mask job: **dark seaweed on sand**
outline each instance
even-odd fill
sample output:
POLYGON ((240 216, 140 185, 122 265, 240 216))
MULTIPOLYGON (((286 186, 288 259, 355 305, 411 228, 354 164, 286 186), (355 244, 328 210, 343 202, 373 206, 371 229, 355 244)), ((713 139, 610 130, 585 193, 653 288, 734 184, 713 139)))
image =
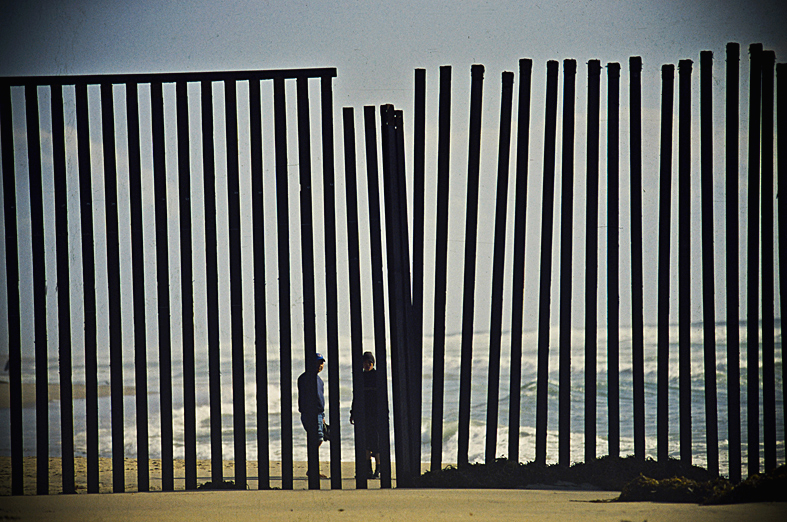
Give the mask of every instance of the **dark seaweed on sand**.
POLYGON ((568 467, 557 465, 523 464, 500 459, 490 464, 473 464, 458 468, 450 466, 438 471, 428 471, 415 480, 414 487, 422 488, 481 489, 522 489, 535 487, 578 488, 590 488, 612 491, 622 491, 618 501, 645 501, 714 504, 729 504, 733 503, 787 501, 787 464, 765 474, 756 474, 735 486, 727 480, 700 467, 686 464, 676 459, 659 462, 652 459, 641 460, 631 456, 625 458, 605 456, 588 463, 579 463, 568 467))
POLYGON ((244 489, 236 485, 234 481, 226 481, 214 483, 209 481, 205 483, 201 484, 196 488, 199 490, 227 490, 244 489))
POLYGON ((739 484, 724 491, 720 491, 719 494, 707 499, 706 504, 727 504, 747 502, 787 502, 787 465, 783 465, 765 474, 755 474, 739 484))
POLYGON ((756 502, 787 502, 787 466, 782 466, 765 474, 754 474, 743 482, 734 486, 730 482, 723 478, 705 482, 690 480, 682 477, 658 480, 641 475, 624 487, 618 501, 645 501, 686 502, 708 504, 726 504, 756 502))
POLYGON ((683 477, 698 481, 707 481, 718 478, 701 467, 689 465, 675 459, 670 459, 666 462, 658 462, 652 459, 641 460, 631 456, 625 458, 605 456, 588 463, 578 463, 568 467, 557 465, 543 465, 532 462, 525 464, 499 459, 490 464, 471 464, 460 468, 450 467, 437 471, 428 471, 415 480, 415 487, 426 488, 470 488, 521 489, 538 485, 572 484, 590 486, 601 490, 618 491, 641 474, 656 479, 683 477))

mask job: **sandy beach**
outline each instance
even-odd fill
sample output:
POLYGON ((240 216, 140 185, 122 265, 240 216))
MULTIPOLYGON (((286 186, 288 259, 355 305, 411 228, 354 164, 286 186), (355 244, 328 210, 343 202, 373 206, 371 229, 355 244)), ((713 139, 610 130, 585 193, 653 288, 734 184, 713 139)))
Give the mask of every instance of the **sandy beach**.
MULTIPOLYGON (((366 491, 355 489, 354 462, 342 463, 342 490, 331 490, 330 479, 321 479, 321 490, 308 490, 306 462, 295 462, 293 491, 258 490, 258 467, 255 461, 246 462, 248 490, 185 491, 185 464, 183 460, 173 461, 175 492, 161 492, 161 460, 149 460, 151 492, 137 492, 137 459, 124 459, 125 493, 103 494, 87 494, 86 457, 75 457, 75 480, 77 495, 62 495, 62 463, 60 458, 49 458, 49 495, 36 496, 36 457, 23 458, 25 496, 11 496, 11 457, 0 457, 0 520, 62 521, 125 520, 233 520, 302 521, 365 520, 529 520, 564 522, 571 520, 594 521, 687 521, 697 522, 738 521, 787 521, 787 503, 766 503, 713 506, 645 502, 627 503, 612 502, 620 493, 607 491, 555 490, 553 485, 542 489, 508 490, 380 489, 380 480, 370 480, 366 491)), ((99 493, 112 493, 112 458, 99 458, 99 493)), ((209 460, 197 460, 198 485, 211 480, 211 464, 209 460)), ((281 462, 269 462, 270 487, 281 488, 281 462)), ((26 407, 35 404, 35 385, 24 384, 23 401, 26 407)), ((223 467, 224 480, 234 480, 234 461, 224 461, 223 467)), ((0 383, 0 408, 8 401, 8 383, 0 383)), ((49 385, 49 400, 59 399, 59 386, 49 385)), ((324 460, 320 466, 323 473, 330 476, 330 463, 324 460)), ((84 396, 84 386, 74 388, 74 397, 84 396)), ((108 396, 110 387, 101 386, 98 393, 108 396)), ((134 394, 133 387, 123 393, 134 394)))
POLYGON ((377 490, 219 491, 130 493, 105 495, 64 495, 4 497, 0 501, 0 518, 50 522, 54 520, 71 521, 115 520, 134 521, 216 520, 317 521, 379 520, 442 521, 471 520, 530 520, 544 522, 563 522, 577 520, 588 522, 603 521, 694 522, 783 521, 787 513, 787 504, 766 503, 725 506, 701 506, 693 504, 678 504, 597 502, 617 497, 615 492, 525 490, 377 490))
MULTIPOLYGON (((627 503, 609 502, 618 496, 619 492, 541 489, 509 490, 379 489, 379 481, 369 481, 369 490, 356 490, 353 475, 353 463, 342 463, 342 490, 330 490, 330 480, 322 480, 320 491, 307 489, 306 462, 294 463, 294 491, 257 490, 257 462, 248 462, 249 489, 245 491, 230 490, 161 492, 160 460, 150 460, 152 492, 136 493, 136 460, 127 458, 125 472, 127 493, 62 495, 61 459, 50 458, 50 495, 35 496, 35 457, 24 458, 25 496, 10 496, 10 457, 1 457, 0 465, 0 519, 77 521, 108 520, 267 520, 271 521, 352 520, 529 520, 564 522, 569 520, 598 521, 714 521, 781 521, 787 519, 787 503, 766 503, 713 506, 645 502, 627 503)), ((107 493, 112 491, 111 459, 101 458, 100 463, 100 492, 107 493)), ((76 458, 77 493, 86 493, 85 458, 76 458)), ((175 490, 184 490, 184 468, 182 460, 175 460, 175 490)), ((198 461, 198 483, 210 481, 210 461, 198 461)), ((273 462, 270 466, 272 487, 281 487, 281 463, 273 462)), ((234 462, 224 462, 225 481, 233 478, 234 462)), ((326 461, 320 467, 324 471, 331 469, 326 461)))
MULTIPOLYGON (((99 458, 99 493, 109 493, 113 491, 112 458, 99 458)), ((49 494, 62 494, 62 463, 60 458, 49 457, 49 494)), ((25 457, 23 461, 24 479, 24 490, 26 495, 34 495, 36 491, 36 457, 25 457)), ((11 457, 0 457, 0 495, 11 495, 11 457)), ((75 457, 75 483, 77 493, 87 493, 87 459, 83 457, 75 457)), ((138 476, 136 459, 126 458, 125 463, 125 488, 127 492, 138 492, 137 480, 138 476)), ((293 462, 294 489, 308 489, 306 462, 293 462)), ((151 459, 149 462, 151 491, 161 491, 161 459, 151 459)), ((173 461, 175 490, 185 490, 185 462, 181 458, 173 461)), ((355 489, 354 468, 355 464, 351 462, 342 462, 342 489, 355 489)), ((211 481, 211 462, 207 460, 197 460, 197 483, 201 484, 211 481)), ((258 466, 256 461, 248 461, 246 467, 248 490, 258 490, 258 466)), ((282 462, 272 461, 269 465, 270 487, 281 488, 282 462)), ((233 461, 223 461, 223 480, 234 480, 235 467, 233 461)), ((330 476, 330 463, 325 461, 320 463, 321 473, 330 476)), ((369 480, 368 484, 369 488, 379 488, 380 480, 369 480)), ((322 479, 321 488, 330 489, 331 479, 322 479)), ((424 464, 424 471, 428 465, 424 464)), ((395 487, 395 475, 393 481, 395 487)))

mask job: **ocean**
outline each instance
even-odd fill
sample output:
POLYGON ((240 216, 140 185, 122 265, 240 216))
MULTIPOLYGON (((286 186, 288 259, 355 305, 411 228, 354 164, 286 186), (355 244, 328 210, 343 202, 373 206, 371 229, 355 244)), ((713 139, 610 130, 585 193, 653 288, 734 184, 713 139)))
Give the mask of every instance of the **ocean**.
MULTIPOLYGON (((478 333, 474 336, 469 462, 484 461, 487 407, 488 334, 478 333)), ((521 462, 535 459, 535 415, 537 364, 537 332, 524 332, 523 345, 519 442, 521 462)), ((691 326, 691 408, 693 464, 707 465, 702 324, 691 326)), ((443 463, 457 461, 460 334, 446 336, 443 432, 443 463)), ((584 461, 584 331, 576 328, 572 331, 570 461, 584 461)), ((620 329, 620 453, 625 456, 634 453, 631 330, 620 329)), ((333 433, 340 437, 342 461, 353 461, 354 453, 349 413, 352 400, 352 384, 349 339, 341 339, 339 357, 340 418, 328 418, 333 433)), ((727 395, 726 325, 716 326, 716 373, 720 471, 729 474, 727 395)), ((657 361, 656 356, 656 327, 645 327, 645 402, 646 456, 656 458, 657 361)), ((196 349, 197 457, 210 459, 210 421, 207 346, 196 349)), ((268 345, 269 448, 272 461, 281 459, 281 419, 279 346, 268 345)), ((606 330, 599 329, 597 360, 597 456, 608 454, 607 357, 606 330)), ((548 391, 547 463, 558 462, 558 368, 557 327, 551 331, 548 391)), ((669 401, 669 455, 679 457, 678 326, 670 328, 669 401)), ((245 347, 246 459, 257 460, 255 357, 253 344, 245 347)), ((221 345, 222 440, 224 460, 234 459, 230 345, 221 345)), ((503 333, 497 445, 497 457, 507 456, 509 433, 508 429, 510 386, 510 334, 503 333)), ((158 357, 154 347, 148 347, 148 389, 150 458, 161 456, 158 357)), ((431 453, 432 337, 424 337, 423 400, 421 439, 421 460, 428 463, 431 453)), ((179 347, 173 346, 173 417, 175 459, 184 457, 183 383, 179 347)), ((777 458, 781 464, 785 462, 782 342, 781 327, 777 320, 775 346, 777 458)), ((306 438, 298 416, 296 378, 303 370, 303 346, 292 345, 294 367, 292 371, 294 460, 306 461, 306 438)), ((747 445, 746 328, 741 328, 741 399, 742 475, 747 476, 747 445)), ((124 396, 124 457, 136 458, 136 434, 135 395, 124 396)), ((99 452, 102 457, 111 457, 111 413, 109 396, 99 398, 99 452)), ((86 455, 85 399, 74 399, 75 453, 86 455)), ((59 402, 49 402, 50 456, 61 456, 59 402)), ((35 455, 36 420, 34 408, 23 409, 24 455, 35 455)), ((0 455, 10 455, 10 409, 0 409, 0 455)), ((101 351, 99 359, 99 384, 109 384, 109 358, 101 351)), ((34 382, 34 358, 23 356, 23 382, 34 382)), ((124 386, 134 386, 133 358, 124 358, 124 386)), ((73 383, 84 383, 84 361, 73 359, 73 383)), ((58 383, 58 363, 56 356, 49 358, 49 383, 58 383)), ((762 389, 760 385, 760 439, 763 435, 762 389)), ((327 369, 321 373, 327 394, 330 386, 327 369)), ((328 445, 322 445, 321 459, 329 459, 328 445)), ((364 350, 374 350, 372 339, 365 339, 364 350)), ((338 364, 328 359, 327 365, 338 364)))

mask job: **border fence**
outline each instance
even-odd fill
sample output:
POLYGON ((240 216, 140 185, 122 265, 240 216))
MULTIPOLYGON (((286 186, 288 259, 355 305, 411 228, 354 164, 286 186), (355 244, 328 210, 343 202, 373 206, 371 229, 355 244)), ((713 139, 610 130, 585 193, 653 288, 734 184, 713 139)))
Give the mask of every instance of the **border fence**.
MULTIPOLYGON (((412 159, 405 154, 405 116, 395 106, 363 107, 363 148, 367 207, 361 205, 354 108, 342 109, 348 267, 337 265, 337 200, 335 193, 333 69, 0 78, 0 150, 2 153, 10 388, 11 494, 24 494, 19 176, 26 171, 32 248, 37 494, 49 494, 48 323, 56 313, 63 492, 75 493, 72 346, 76 329, 84 326, 87 492, 99 492, 99 378, 96 286, 97 263, 106 263, 113 491, 125 491, 122 314, 133 314, 138 491, 149 491, 148 343, 158 345, 162 490, 174 490, 171 269, 180 273, 185 489, 197 489, 197 378, 195 374, 195 266, 205 267, 212 482, 223 481, 219 300, 228 291, 230 303, 234 480, 239 488, 247 487, 244 318, 254 318, 257 457, 260 490, 270 488, 265 235, 276 235, 282 489, 293 489, 292 309, 303 307, 304 361, 313 361, 317 346, 327 346, 327 360, 340 361, 337 270, 348 271, 352 361, 363 353, 363 314, 372 313, 381 402, 392 405, 393 442, 388 415, 380 415, 382 487, 408 487, 421 470, 422 423, 429 421, 432 470, 443 467, 443 421, 447 408, 458 410, 458 466, 469 465, 478 219, 494 219, 484 454, 486 463, 497 459, 502 332, 510 328, 509 434, 520 433, 532 60, 519 60, 518 81, 512 71, 501 76, 495 216, 478 216, 484 66, 473 65, 471 71, 466 188, 451 185, 452 68, 444 65, 439 72, 436 173, 426 172, 427 80, 425 69, 415 69, 412 159), (466 189, 459 400, 445 400, 449 194, 466 189), (437 176, 431 397, 424 397, 424 253, 426 176, 437 176), (263 194, 262 85, 272 81, 275 197, 263 194), (144 221, 155 220, 157 317, 149 317, 145 305, 144 221), (299 201, 290 201, 287 87, 294 81, 299 201), (195 200, 189 100, 199 103, 203 201, 195 200), (165 106, 174 107, 178 186, 166 181, 165 106), (229 245, 229 290, 219 287, 217 215, 227 213, 229 245), (120 230, 130 229, 131 311, 122 307, 120 230), (240 141, 247 140, 250 153, 251 223, 243 224, 240 141), (81 295, 74 295, 69 223, 80 223, 81 295), (313 214, 314 148, 322 152, 322 216, 313 214), (326 340, 319 340, 315 316, 317 281, 325 280, 326 340), (77 153, 68 152, 64 98, 74 99, 77 153), (309 83, 319 82, 319 147, 311 123, 309 83), (370 265, 373 307, 361 305, 362 264, 370 265), (91 143, 101 143, 103 187, 94 186, 91 143), (42 166, 45 112, 51 120, 51 169, 42 166), (196 216, 204 214, 204 259, 192 243, 196 216), (121 179, 116 152, 123 133, 128 151, 128 179, 121 179), (291 266, 302 269, 303 302, 293 304, 291 266), (253 264, 244 268, 241 229, 252 230, 253 264), (227 201, 217 191, 216 163, 226 156, 227 201), (292 214, 299 215, 300 260, 291 259, 292 214), (118 185, 128 184, 130 216, 120 215, 118 185), (504 324, 504 285, 512 284, 511 324, 504 324), (179 213, 174 224, 168 214, 168 191, 177 190, 179 213), (145 215, 143 184, 153 184, 153 217, 145 215), (67 161, 76 161, 78 191, 67 185, 67 161), (83 301, 84 325, 76 325, 71 308, 74 299, 83 301), (145 177, 141 149, 151 147, 152 175, 145 177), (248 107, 249 136, 239 129, 239 107, 248 107), (45 228, 54 223, 55 250, 46 252, 45 228), (54 208, 44 208, 44 185, 54 186, 54 208), (275 199, 275 223, 264 215, 265 197, 275 199), (96 249, 96 229, 105 227, 106 253, 96 249), (91 110, 100 111, 100 137, 91 129, 91 110), (150 107, 150 126, 140 125, 141 104, 150 107), (14 114, 24 114, 24 135, 14 130, 14 114), (150 339, 146 322, 157 321, 158 339, 150 339), (47 255, 56 258, 56 274, 46 274, 47 255), (244 291, 254 293, 253 311, 245 310, 244 291), (221 114, 224 140, 218 140, 215 114, 221 114), (93 222, 102 198, 105 224, 93 222), (56 287, 56 309, 47 306, 47 295, 56 287), (325 237, 315 238, 314 223, 321 219, 325 237), (359 222, 368 220, 370 237, 361 237, 359 222), (368 241, 371 258, 363 260, 360 245, 368 241), (423 404, 430 400, 431 419, 422 419, 423 404), (179 229, 179 245, 170 247, 172 229, 179 229), (506 249, 513 251, 511 267, 505 267, 506 249), (223 106, 213 87, 223 85, 223 106)), ((739 209, 739 44, 727 44, 725 162, 723 169, 713 164, 713 53, 699 53, 700 173, 691 172, 694 62, 682 59, 677 66, 677 127, 674 117, 675 65, 663 65, 660 120, 658 237, 644 237, 641 58, 631 57, 629 67, 631 282, 620 281, 620 63, 606 63, 606 216, 599 215, 602 62, 587 62, 586 194, 574 194, 576 73, 575 59, 563 61, 562 121, 558 124, 560 63, 547 61, 539 261, 535 462, 547 464, 550 349, 558 350, 558 464, 570 465, 572 277, 575 197, 585 199, 584 460, 596 459, 599 217, 607 218, 607 447, 601 452, 619 457, 622 425, 633 426, 635 458, 646 459, 643 280, 657 280, 657 459, 669 459, 670 275, 677 268, 679 459, 692 462, 692 422, 704 422, 707 469, 719 473, 719 438, 727 438, 730 480, 740 482, 742 426, 747 429, 748 474, 760 472, 760 447, 766 471, 777 467, 776 276, 782 276, 784 205, 773 211, 778 189, 785 187, 786 65, 775 63, 774 53, 755 43, 749 49, 747 206, 739 209), (691 215, 701 215, 704 419, 691 418, 691 215), (715 258, 726 258, 727 433, 718 433, 715 258), (633 418, 620 418, 620 287, 631 286, 633 418), (739 214, 747 214, 746 419, 741 418, 739 214), (559 344, 550 348, 555 197, 560 197, 559 344), (714 248, 713 177, 724 171, 726 253, 714 248), (701 211, 691 213, 691 176, 700 175, 701 211), (648 254, 657 258, 658 271, 646 274, 643 259, 645 245, 659 245, 648 254), (562 129, 560 185, 556 180, 557 130, 562 129), (677 128, 677 187, 673 187, 673 129, 677 128), (671 225, 677 224, 678 245, 671 245, 671 225)), ((356 488, 366 488, 363 414, 354 425, 356 488)), ((331 488, 342 488, 341 430, 335 430, 330 444, 331 488)), ((329 421, 340 423, 339 364, 329 364, 329 421)), ((310 447, 308 487, 320 488, 317 448, 310 447)), ((520 461, 520 437, 509 435, 507 458, 520 461)), ((363 389, 362 372, 353 364, 353 391, 363 389)))

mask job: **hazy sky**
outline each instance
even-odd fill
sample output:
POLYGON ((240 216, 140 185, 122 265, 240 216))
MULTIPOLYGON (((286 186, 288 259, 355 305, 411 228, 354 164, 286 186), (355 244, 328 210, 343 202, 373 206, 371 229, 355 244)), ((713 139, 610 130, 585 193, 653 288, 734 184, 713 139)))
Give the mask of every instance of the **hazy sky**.
MULTIPOLYGON (((757 41, 776 52, 778 62, 787 58, 787 1, 657 1, 649 0, 551 1, 538 2, 516 1, 289 2, 281 1, 67 1, 3 1, 0 20, 0 75, 72 74, 322 67, 337 67, 334 95, 337 177, 343 174, 340 108, 355 106, 357 121, 362 105, 395 103, 412 122, 413 68, 426 67, 428 75, 427 177, 427 263, 434 254, 434 178, 438 65, 453 65, 454 96, 449 277, 449 330, 456 331, 461 322, 461 287, 464 225, 462 215, 465 197, 467 112, 470 64, 483 63, 486 67, 481 196, 477 329, 486 330, 489 317, 484 298, 489 292, 501 71, 517 71, 518 58, 533 58, 533 90, 528 228, 527 327, 534 327, 537 293, 545 66, 546 60, 572 58, 578 60, 575 224, 584 221, 584 117, 586 90, 586 61, 621 62, 621 179, 627 176, 627 58, 637 55, 643 57, 645 235, 656 233, 659 72, 661 65, 687 58, 695 60, 694 88, 696 93, 699 51, 712 50, 716 54, 715 91, 718 107, 722 106, 725 43, 732 41, 741 43, 742 125, 745 130, 747 46, 757 41)), ((575 325, 581 325, 584 247, 581 227, 575 234, 575 325)), ((655 245, 646 243, 646 268, 654 277, 646 277, 646 325, 655 320, 655 245)), ((630 298, 626 293, 628 213, 621 207, 621 306, 625 309, 630 298)), ((716 160, 716 232, 723 230, 723 161, 716 160)), ((715 111, 716 143, 723 143, 723 113, 715 111)), ((697 291, 693 293, 692 317, 702 318, 697 291)), ((692 180, 694 213, 699 207, 697 175, 692 180)), ((717 259, 716 282, 724 282, 723 260, 717 259)), ((601 256, 599 288, 604 289, 605 259, 601 256)), ((723 293, 717 297, 717 317, 723 318, 723 293)), ((560 172, 560 133, 558 129, 557 179, 560 172)), ((693 264, 694 281, 700 281, 699 262, 693 264)), ((424 331, 431 334, 431 318, 428 314, 424 331)), ((605 162, 602 130, 602 186, 605 162)), ((692 132, 698 137, 696 108, 692 132)), ((717 250, 723 252, 724 242, 717 236, 717 250)), ((599 311, 605 315, 605 297, 599 311)), ((629 190, 624 179, 620 191, 629 190)), ((622 312, 622 324, 630 323, 622 312)), ((558 297, 553 289, 553 307, 558 297)))

